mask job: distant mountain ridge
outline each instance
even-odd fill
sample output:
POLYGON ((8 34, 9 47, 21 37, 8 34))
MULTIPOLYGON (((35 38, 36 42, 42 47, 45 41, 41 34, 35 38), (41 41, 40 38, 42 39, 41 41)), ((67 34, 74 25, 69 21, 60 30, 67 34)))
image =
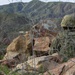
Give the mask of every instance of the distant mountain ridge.
POLYGON ((58 18, 62 17, 67 14, 70 14, 75 13, 75 3, 65 2, 50 2, 46 3, 39 0, 32 0, 31 2, 25 3, 20 2, 18 3, 12 3, 8 5, 0 6, 0 13, 16 13, 23 14, 24 15, 32 17, 30 18, 36 18, 34 19, 38 20, 42 18, 58 18))

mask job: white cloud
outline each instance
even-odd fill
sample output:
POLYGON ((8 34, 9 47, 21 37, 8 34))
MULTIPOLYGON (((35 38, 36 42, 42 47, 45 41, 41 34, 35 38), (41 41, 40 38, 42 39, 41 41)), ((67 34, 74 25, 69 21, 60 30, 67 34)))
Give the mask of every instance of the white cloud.
POLYGON ((7 4, 10 2, 7 0, 2 1, 4 0, 0 0, 0 5, 7 4))
MULTIPOLYGON (((32 0, 0 0, 0 5, 2 5, 12 3, 12 1, 15 2, 23 1, 24 2, 28 2, 32 0)), ((54 1, 58 1, 71 2, 75 2, 74 0, 40 0, 46 2, 54 1)))

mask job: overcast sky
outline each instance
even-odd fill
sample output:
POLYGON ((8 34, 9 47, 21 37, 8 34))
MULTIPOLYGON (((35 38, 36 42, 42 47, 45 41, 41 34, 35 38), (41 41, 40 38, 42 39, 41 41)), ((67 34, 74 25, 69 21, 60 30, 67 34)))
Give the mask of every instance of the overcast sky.
MULTIPOLYGON (((8 4, 12 2, 12 0, 0 0, 0 5, 8 4)), ((61 0, 60 1, 69 2, 74 2, 75 0, 61 0)), ((59 1, 59 0, 40 0, 46 2, 55 1, 59 1)), ((30 0, 21 0, 24 2, 28 2, 32 0, 30 0)), ((20 0, 13 0, 13 2, 22 1, 20 0)))

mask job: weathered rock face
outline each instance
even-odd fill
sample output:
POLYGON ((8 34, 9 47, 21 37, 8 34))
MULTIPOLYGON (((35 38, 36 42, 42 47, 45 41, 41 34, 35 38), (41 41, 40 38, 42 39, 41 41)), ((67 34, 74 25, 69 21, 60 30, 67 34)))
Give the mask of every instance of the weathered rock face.
POLYGON ((43 75, 49 75, 50 72, 51 75, 75 75, 75 61, 74 63, 75 59, 74 57, 72 60, 71 58, 68 62, 61 64, 55 68, 51 70, 49 70, 49 73, 47 72, 43 75))
POLYGON ((42 23, 40 23, 34 26, 33 26, 31 30, 27 32, 26 33, 25 35, 21 35, 14 39, 11 43, 7 48, 7 52, 4 58, 4 60, 8 59, 12 59, 16 57, 19 58, 19 61, 23 61, 24 60, 25 62, 25 58, 26 58, 31 55, 32 55, 32 47, 33 49, 36 54, 36 56, 40 56, 45 55, 47 54, 48 56, 48 51, 50 50, 50 46, 54 38, 55 38, 57 34, 56 30, 57 32, 56 27, 56 25, 52 23, 52 22, 48 20, 49 21, 45 21, 42 23), (55 27, 52 26, 53 24, 54 26, 55 27))
POLYGON ((20 70, 25 69, 23 70, 29 71, 32 69, 32 71, 36 70, 37 71, 41 71, 42 68, 45 73, 46 71, 54 68, 58 65, 60 61, 55 61, 60 59, 59 58, 60 56, 58 54, 52 55, 50 56, 51 55, 45 56, 37 57, 33 59, 31 59, 23 63, 17 65, 15 69, 14 70, 14 71, 20 69, 20 70), (56 58, 56 60, 53 59, 56 58), (57 57, 58 56, 58 59, 57 57), (28 70, 28 69, 29 69, 30 70, 28 70))
MULTIPOLYGON (((41 53, 42 54, 41 52, 45 52, 44 53, 49 51, 50 47, 51 44, 53 40, 57 34, 58 33, 53 30, 56 29, 56 25, 55 24, 54 25, 52 21, 48 20, 49 21, 45 21, 42 23, 38 24, 34 26, 33 26, 31 30, 27 32, 26 33, 25 35, 21 35, 14 39, 11 43, 7 48, 7 52, 4 58, 10 59, 14 57, 19 54, 24 53, 25 53, 27 57, 27 55, 32 55, 32 44, 33 46, 33 50, 41 53), (51 29, 52 27, 53 31, 49 29, 51 29), (52 26, 53 25, 55 26, 52 26)), ((40 54, 35 53, 38 55, 40 54)))
POLYGON ((29 34, 24 35, 26 36, 22 36, 22 35, 13 40, 11 44, 7 47, 7 52, 4 58, 5 59, 12 59, 20 54, 20 59, 24 58, 25 57, 30 54, 31 50, 32 49, 28 49, 31 48, 31 44, 29 36, 29 34), (29 52, 29 50, 30 50, 30 51, 29 52), (26 54, 26 55, 25 56, 25 54, 26 54))
POLYGON ((33 50, 38 51, 47 51, 51 48, 49 48, 49 44, 51 44, 50 39, 49 37, 41 37, 37 38, 34 38, 35 42, 33 50))
POLYGON ((50 49, 50 46, 57 34, 58 33, 57 28, 57 27, 52 21, 48 20, 46 21, 45 19, 43 22, 36 25, 32 27, 32 35, 33 33, 35 43, 33 49, 35 52, 40 54, 40 52, 43 56, 45 54, 45 56, 47 54, 50 49), (45 53, 44 54, 43 54, 41 53, 45 53))
POLYGON ((22 50, 26 49, 25 48, 25 37, 24 36, 20 36, 18 37, 12 41, 12 43, 7 47, 7 51, 13 51, 11 52, 22 50))

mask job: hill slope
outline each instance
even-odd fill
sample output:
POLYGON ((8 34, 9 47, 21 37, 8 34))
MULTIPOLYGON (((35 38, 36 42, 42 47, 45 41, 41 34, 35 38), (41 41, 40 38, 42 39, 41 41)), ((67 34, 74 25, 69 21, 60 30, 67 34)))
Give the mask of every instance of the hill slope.
POLYGON ((15 13, 11 14, 6 14, 8 13, 4 14, 5 13, 1 14, 0 15, 0 36, 1 36, 5 33, 7 33, 9 36, 13 37, 18 34, 19 34, 19 31, 23 31, 24 29, 24 31, 29 30, 30 26, 29 22, 30 24, 31 21, 26 17, 22 15, 18 14, 13 14, 15 13), (10 35, 10 34, 11 34, 12 35, 10 35))
POLYGON ((19 32, 21 30, 29 30, 30 25, 29 24, 31 21, 32 18, 35 22, 37 22, 41 19, 43 19, 50 18, 54 20, 55 17, 55 20, 59 21, 61 17, 62 19, 62 17, 67 14, 71 14, 75 13, 75 3, 63 2, 47 2, 49 3, 42 2, 38 0, 32 0, 31 2, 25 3, 20 2, 18 3, 12 3, 8 5, 0 6, 0 35, 4 34, 2 33, 5 32, 6 32, 12 35, 12 33, 14 34, 19 32))
POLYGON ((71 14, 75 12, 75 3, 63 2, 47 2, 49 3, 42 2, 38 0, 32 0, 31 2, 27 3, 21 3, 23 2, 10 4, 8 5, 0 6, 0 12, 4 13, 8 12, 6 13, 20 13, 24 15, 31 15, 29 16, 38 20, 42 18, 58 18, 62 17, 67 14, 71 14))

